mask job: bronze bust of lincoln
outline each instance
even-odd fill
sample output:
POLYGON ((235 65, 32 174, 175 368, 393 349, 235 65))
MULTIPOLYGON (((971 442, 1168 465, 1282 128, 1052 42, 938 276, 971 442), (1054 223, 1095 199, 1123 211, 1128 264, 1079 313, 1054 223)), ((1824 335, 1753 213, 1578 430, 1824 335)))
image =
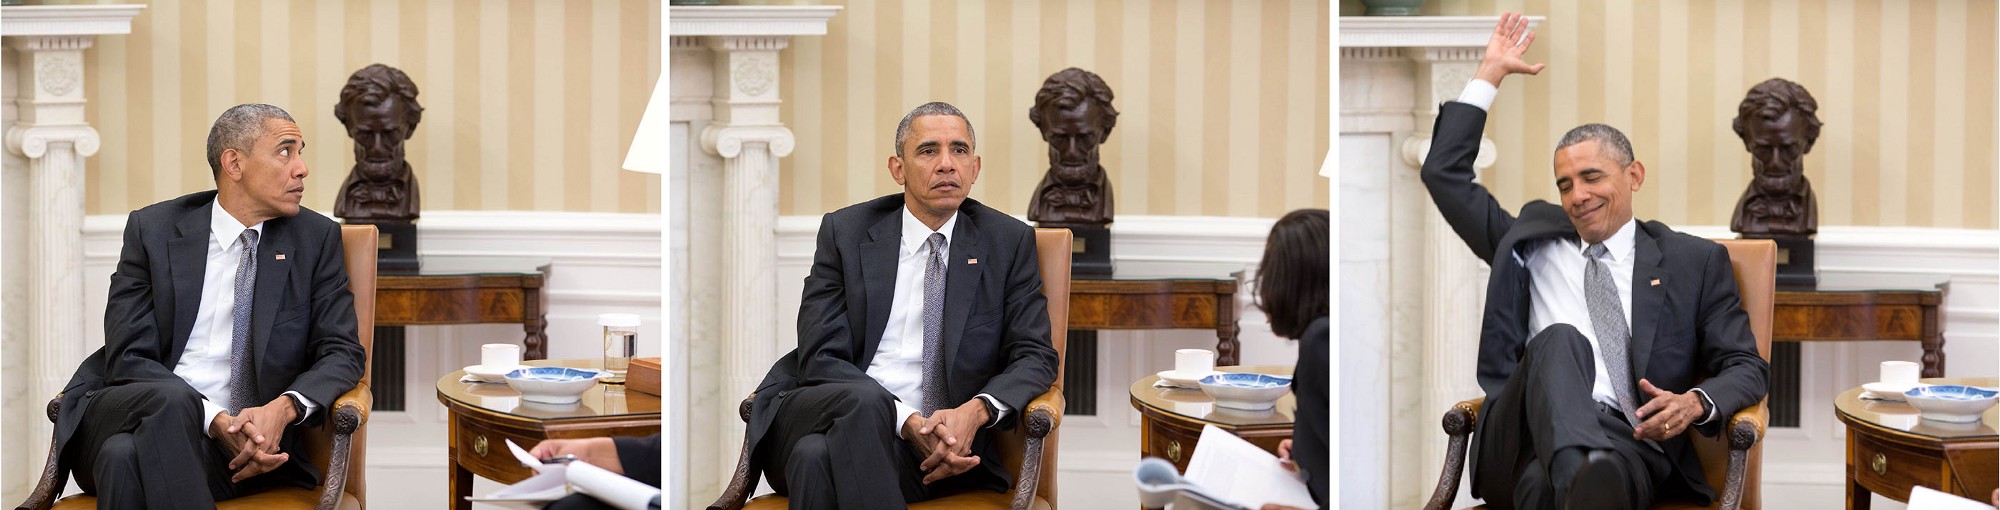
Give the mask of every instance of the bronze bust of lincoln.
POLYGON ((380 64, 373 64, 354 73, 340 92, 334 113, 354 142, 355 163, 339 190, 334 207, 335 215, 357 223, 410 223, 419 217, 419 196, 416 178, 405 157, 405 141, 410 138, 421 119, 423 108, 417 101, 418 88, 403 71, 380 64))
POLYGON ((1753 179, 1737 204, 1731 223, 1731 230, 1748 236, 1767 237, 1807 237, 1816 233, 1817 223, 1816 199, 1804 174, 1803 158, 1812 148, 1823 126, 1816 114, 1818 106, 1813 97, 1799 84, 1780 78, 1774 78, 1754 86, 1740 104, 1732 126, 1752 156, 1753 179))
POLYGON ((1106 173, 1100 165, 1100 146, 1108 137, 1116 123, 1118 112, 1112 105, 1113 92, 1097 74, 1075 68, 1067 68, 1048 77, 1036 96, 1028 116, 1049 146, 1049 168, 1033 194, 1027 215, 1029 220, 1048 226, 1102 226, 1112 221, 1113 202, 1111 186, 1106 173))

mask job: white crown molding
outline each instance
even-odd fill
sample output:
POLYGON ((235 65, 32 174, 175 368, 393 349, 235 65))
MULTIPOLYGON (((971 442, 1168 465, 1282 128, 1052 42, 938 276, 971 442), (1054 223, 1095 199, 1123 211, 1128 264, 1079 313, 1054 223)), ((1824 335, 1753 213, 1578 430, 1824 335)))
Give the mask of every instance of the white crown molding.
POLYGON ((8 6, 0 10, 0 34, 6 36, 45 36, 130 34, 131 30, 131 20, 147 6, 132 4, 114 5, 50 5, 8 6))
POLYGON ((843 6, 671 6, 670 10, 668 34, 673 37, 692 36, 814 36, 826 34, 828 22, 843 6))
MULTIPOLYGON (((1485 47, 1499 16, 1390 16, 1360 17, 1344 16, 1339 18, 1340 48, 1390 47, 1485 47)), ((1546 16, 1529 16, 1529 25, 1532 29, 1546 20, 1546 16)))

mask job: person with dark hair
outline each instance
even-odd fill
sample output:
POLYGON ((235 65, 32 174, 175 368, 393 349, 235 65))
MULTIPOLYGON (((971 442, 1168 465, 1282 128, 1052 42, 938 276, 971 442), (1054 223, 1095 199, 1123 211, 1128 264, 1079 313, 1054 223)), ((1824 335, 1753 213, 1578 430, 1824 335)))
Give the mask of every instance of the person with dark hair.
POLYGON ((1472 440, 1472 494, 1499 508, 1647 508, 1658 500, 1684 500, 1707 506, 1715 497, 1687 435, 1691 429, 1713 437, 1737 410, 1757 404, 1767 392, 1768 365, 1758 354, 1725 247, 1633 216, 1632 199, 1647 175, 1625 135, 1610 126, 1595 123, 1574 128, 1558 142, 1552 161, 1560 205, 1537 200, 1510 214, 1475 178, 1475 163, 1486 118, 1502 79, 1513 74, 1538 74, 1546 66, 1521 59, 1535 38, 1526 17, 1507 12, 1493 31, 1483 58, 1459 100, 1442 103, 1421 177, 1442 216, 1474 254, 1491 266, 1479 346, 1477 379, 1485 394, 1472 440))
POLYGON ((271 105, 247 104, 229 108, 216 121, 208 137, 207 156, 218 189, 185 195, 132 212, 125 223, 122 252, 111 280, 105 316, 105 346, 83 361, 63 391, 56 426, 57 486, 66 472, 74 472, 84 492, 98 497, 99 508, 205 508, 267 486, 317 487, 323 476, 304 455, 296 429, 319 426, 338 397, 356 386, 365 366, 337 223, 300 205, 307 175, 304 135, 288 113, 271 105))
POLYGON ((1053 348, 1033 229, 1021 221, 967 197, 981 170, 974 132, 965 115, 952 105, 933 101, 911 110, 897 127, 887 173, 904 191, 831 212, 821 220, 813 262, 805 282, 798 321, 798 347, 776 362, 754 394, 747 435, 752 486, 760 471, 793 508, 895 508, 960 491, 1007 491, 1014 475, 1001 468, 1000 449, 986 430, 1011 428, 1030 401, 1048 390, 1056 379, 1059 358, 1053 348))
MULTIPOLYGON (((1258 307, 1265 312, 1274 334, 1299 342, 1299 353, 1293 376, 1292 388, 1297 406, 1294 412, 1293 437, 1280 444, 1280 458, 1295 465, 1303 476, 1314 500, 1321 508, 1331 508, 1328 499, 1329 409, 1330 275, 1330 213, 1323 209, 1301 209, 1281 217, 1272 227, 1257 274, 1255 293, 1258 307)), ((1269 505, 1266 510, 1280 507, 1269 505)))

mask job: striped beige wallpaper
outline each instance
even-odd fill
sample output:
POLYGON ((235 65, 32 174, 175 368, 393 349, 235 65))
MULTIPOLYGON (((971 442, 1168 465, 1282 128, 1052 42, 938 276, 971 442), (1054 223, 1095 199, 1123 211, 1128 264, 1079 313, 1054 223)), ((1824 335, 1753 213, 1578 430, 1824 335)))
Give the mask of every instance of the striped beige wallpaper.
POLYGON ((798 136, 795 153, 782 160, 781 214, 816 214, 899 190, 886 171, 895 125, 909 109, 932 99, 953 103, 967 113, 976 132, 985 170, 972 196, 1003 211, 1022 215, 1047 164, 1046 145, 1026 115, 1046 76, 1072 65, 1100 74, 1113 89, 1120 120, 1103 148, 1102 160, 1112 179, 1117 215, 1278 216, 1293 208, 1328 207, 1328 183, 1316 173, 1329 148, 1330 40, 1328 4, 1312 0, 1237 2, 1122 0, 1070 1, 973 0, 952 2, 904 1, 854 1, 832 19, 827 36, 798 38, 782 53, 784 120, 798 136))
MULTIPOLYGON (((1528 58, 1550 65, 1543 75, 1506 81, 1487 129, 1501 156, 1486 181, 1505 204, 1556 196, 1550 170, 1552 145, 1569 126, 1600 121, 1625 129, 1650 172, 1634 208, 1637 216, 1680 225, 1727 225, 1734 203, 1750 179, 1749 155, 1729 126, 1737 104, 1752 85, 1774 76, 1802 83, 1817 98, 1824 129, 1805 165, 1819 202, 1821 225, 1901 226, 1992 229, 2000 226, 1993 199, 2000 165, 1995 149, 1996 125, 1996 5, 1988 0, 1848 0, 1574 2, 1562 0, 1473 0, 1427 3, 1426 15, 1493 15, 1509 10, 1549 16, 1528 58)), ((1359 14, 1358 0, 1343 0, 1341 14, 1359 14)))
POLYGON ((307 207, 329 213, 339 185, 353 162, 352 143, 331 111, 349 74, 374 62, 401 68, 417 83, 425 113, 406 154, 419 178, 423 210, 518 210, 646 213, 660 211, 658 177, 619 170, 660 68, 660 3, 646 0, 596 0, 568 2, 517 0, 329 1, 187 0, 151 3, 135 20, 132 35, 100 37, 89 53, 89 120, 102 133, 103 149, 89 164, 86 210, 89 214, 117 214, 180 194, 214 187, 202 150, 208 128, 223 109, 238 103, 267 102, 289 110, 309 140, 307 207))

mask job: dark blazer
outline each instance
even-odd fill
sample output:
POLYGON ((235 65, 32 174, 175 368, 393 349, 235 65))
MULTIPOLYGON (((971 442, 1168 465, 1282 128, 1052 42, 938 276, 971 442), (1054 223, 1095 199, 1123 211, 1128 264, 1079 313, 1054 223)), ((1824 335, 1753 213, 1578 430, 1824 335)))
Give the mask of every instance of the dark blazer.
MULTIPOLYGON (((1759 402, 1766 394, 1768 365, 1760 356, 1740 298, 1726 249, 1714 242, 1674 231, 1658 221, 1640 222, 1636 229, 1636 258, 1632 283, 1631 372, 1640 405, 1650 399, 1635 386, 1640 377, 1665 390, 1681 393, 1699 385, 1716 404, 1716 419, 1695 429, 1710 437, 1720 432, 1731 413, 1759 402)), ((1561 206, 1538 200, 1522 206, 1519 218, 1506 212, 1484 187, 1474 182, 1474 161, 1487 112, 1462 102, 1445 102, 1440 108, 1429 155, 1420 174, 1441 214, 1472 251, 1491 266, 1479 350, 1478 381, 1489 399, 1496 397, 1522 356, 1529 326, 1531 276, 1513 254, 1537 241, 1578 235, 1561 206)), ((1659 443, 1676 467, 1685 492, 1677 492, 1671 482, 1658 493, 1664 497, 1690 498, 1705 504, 1715 496, 1704 478, 1698 458, 1683 435, 1659 443)))
MULTIPOLYGON (((158 203, 131 213, 126 223, 120 259, 111 279, 105 322, 106 345, 85 359, 63 391, 57 426, 57 444, 66 443, 77 427, 94 394, 105 387, 141 381, 186 382, 172 372, 189 340, 201 297, 215 191, 210 190, 158 203)), ((316 212, 303 209, 295 217, 266 220, 260 240, 251 325, 259 402, 268 402, 288 391, 297 391, 320 407, 302 426, 315 426, 326 417, 337 397, 356 386, 363 372, 364 352, 357 339, 357 324, 346 271, 339 225, 316 212)), ((321 475, 299 447, 298 425, 286 432, 281 449, 292 454, 291 461, 319 481, 321 475)))
MULTIPOLYGON (((987 392, 1012 410, 1009 417, 1018 417, 1032 399, 1048 390, 1057 376, 1058 357, 1052 345, 1033 229, 1023 222, 968 198, 960 207, 949 250, 943 330, 944 356, 952 361, 947 369, 947 402, 962 403, 987 392)), ((791 389, 824 383, 874 380, 865 373, 886 328, 892 302, 901 239, 903 194, 894 194, 845 208, 822 217, 813 264, 805 281, 798 323, 798 347, 777 361, 755 393, 748 433, 750 452, 775 418, 775 396, 791 389)), ((990 435, 982 432, 971 447, 986 468, 1011 485, 1012 475, 999 468, 999 457, 990 435)), ((1001 420, 998 427, 1011 427, 1016 420, 1001 420)))
POLYGON ((1329 484, 1328 455, 1330 451, 1329 427, 1330 385, 1329 361, 1330 317, 1322 316, 1310 323, 1298 340, 1299 350, 1292 385, 1296 401, 1292 457, 1306 477, 1307 486, 1315 502, 1324 508, 1331 508, 1328 499, 1329 484))

